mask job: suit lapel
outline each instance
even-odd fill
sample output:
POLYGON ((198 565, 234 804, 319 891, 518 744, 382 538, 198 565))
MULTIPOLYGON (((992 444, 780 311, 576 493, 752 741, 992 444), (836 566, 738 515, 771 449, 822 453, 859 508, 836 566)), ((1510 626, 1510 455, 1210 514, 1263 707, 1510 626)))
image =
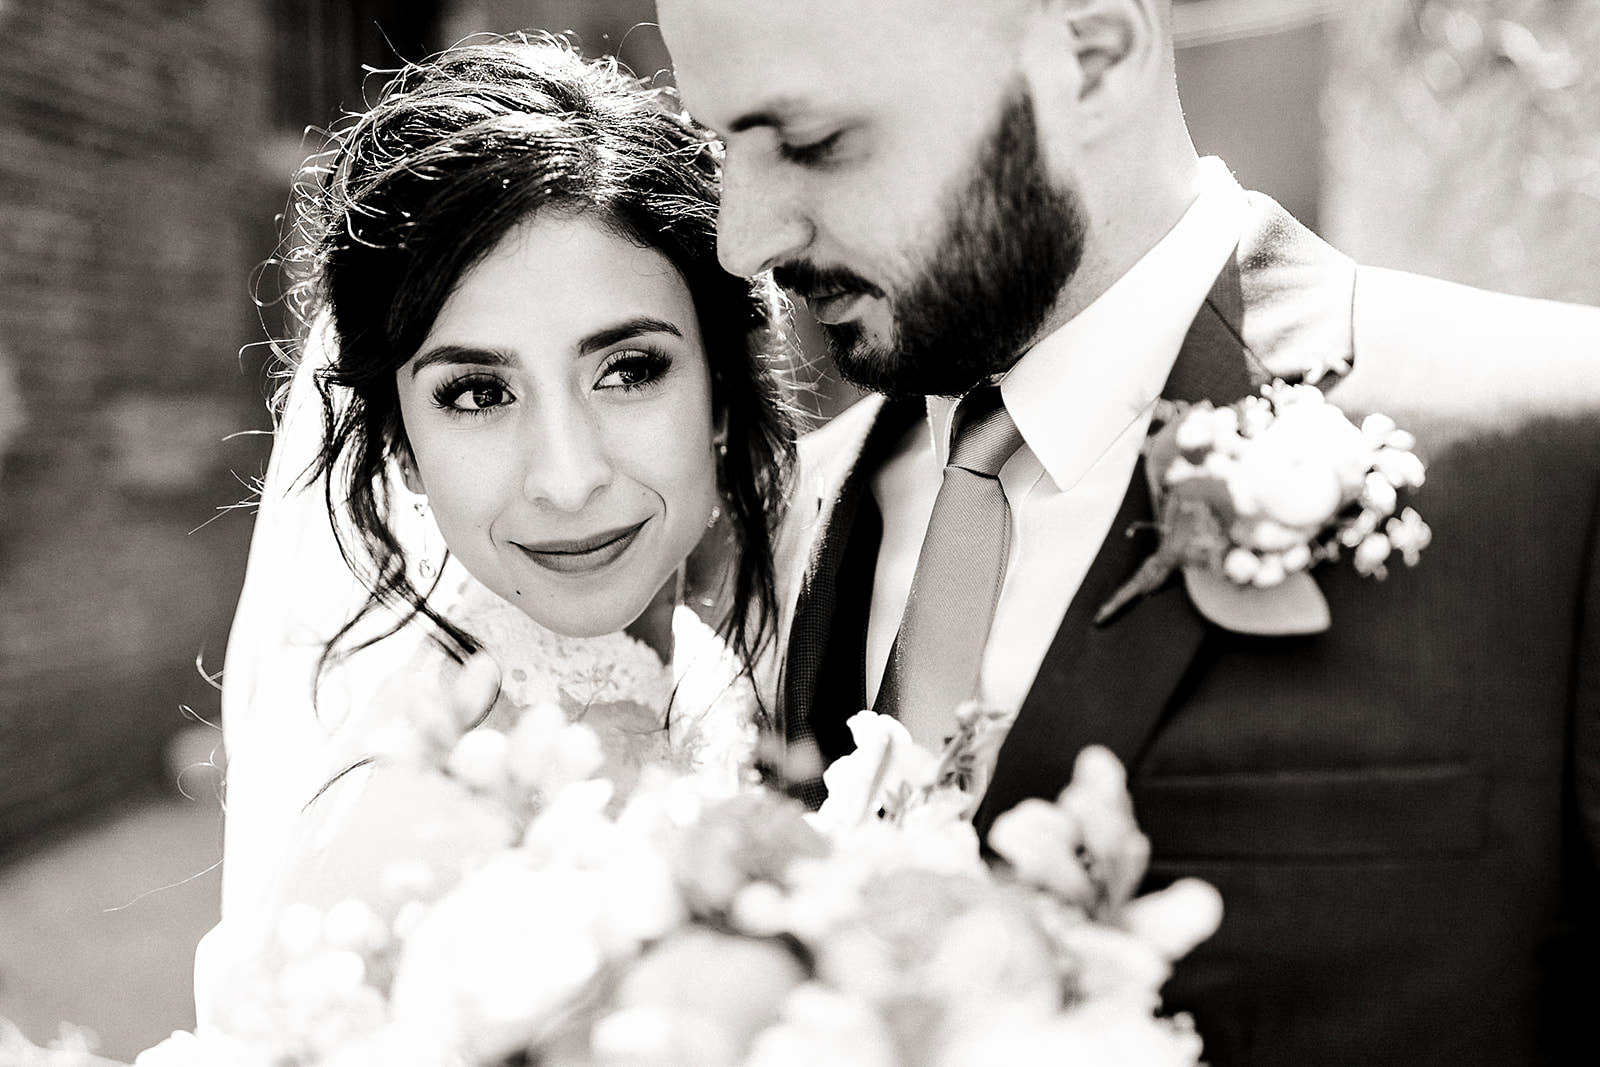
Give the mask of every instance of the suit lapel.
MULTIPOLYGON (((870 478, 884 457, 915 420, 924 417, 925 407, 920 401, 886 401, 871 396, 857 403, 869 406, 860 414, 871 420, 869 427, 829 458, 835 475, 823 474, 824 497, 818 502, 817 532, 796 603, 782 675, 780 713, 786 744, 791 748, 816 745, 816 715, 847 717, 860 708, 819 708, 814 706, 821 666, 834 622, 838 576, 864 494, 870 491, 870 478)), ((812 788, 802 781, 790 781, 791 788, 812 788)))
MULTIPOLYGON (((1053 798, 1069 779, 1078 752, 1089 743, 1107 745, 1131 771, 1153 735, 1202 644, 1208 628, 1176 579, 1099 628, 1091 622, 1097 610, 1155 548, 1151 494, 1141 457, 1108 535, 1070 606, 998 757, 991 785, 974 820, 981 836, 997 816, 1027 797, 1053 798)), ((1353 289, 1353 264, 1325 247, 1266 198, 1256 198, 1250 226, 1234 258, 1225 266, 1188 332, 1162 395, 1173 401, 1231 403, 1252 392, 1274 374, 1288 378, 1295 373, 1275 357, 1270 372, 1243 339, 1251 336, 1244 311, 1268 294, 1313 288, 1325 298, 1327 289, 1305 284, 1313 278, 1342 288, 1343 344, 1334 350, 1341 358, 1349 355, 1349 312, 1353 289), (1300 284, 1287 284, 1279 275, 1287 269, 1300 284), (1321 263, 1318 249, 1338 258, 1321 263)), ((1315 338, 1318 347, 1338 330, 1290 330, 1291 317, 1268 313, 1265 327, 1276 344, 1289 336, 1315 338)))

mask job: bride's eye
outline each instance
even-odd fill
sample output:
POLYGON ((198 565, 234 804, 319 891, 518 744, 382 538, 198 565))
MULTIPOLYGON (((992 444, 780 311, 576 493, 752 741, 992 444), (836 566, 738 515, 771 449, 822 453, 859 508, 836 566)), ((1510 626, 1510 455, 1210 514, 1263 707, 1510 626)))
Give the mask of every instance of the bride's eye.
POLYGON ((433 402, 438 407, 452 413, 471 414, 485 412, 512 402, 514 398, 503 382, 495 378, 481 375, 469 375, 452 379, 442 383, 433 393, 433 402))
POLYGON ((595 386, 596 389, 619 389, 625 392, 632 392, 649 387, 665 376, 672 366, 672 360, 666 354, 651 350, 638 349, 620 352, 607 361, 595 386))

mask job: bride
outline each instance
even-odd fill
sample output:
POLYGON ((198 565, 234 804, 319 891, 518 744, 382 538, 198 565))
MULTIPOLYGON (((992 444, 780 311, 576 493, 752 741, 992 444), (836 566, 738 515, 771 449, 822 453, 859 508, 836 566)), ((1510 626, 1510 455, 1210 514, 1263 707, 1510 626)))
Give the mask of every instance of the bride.
POLYGON ((372 766, 374 737, 408 702, 469 687, 486 669, 499 686, 491 717, 552 701, 599 727, 617 767, 670 759, 731 775, 746 756, 758 707, 751 678, 776 626, 774 526, 796 436, 779 380, 774 293, 722 272, 716 260, 717 157, 713 142, 668 99, 554 41, 462 46, 399 73, 377 104, 340 131, 298 182, 294 216, 303 250, 292 295, 305 335, 265 485, 222 689, 229 776, 221 920, 196 955, 199 1014, 284 902, 351 876, 349 846, 387 847, 371 825, 403 835, 407 799, 372 766))

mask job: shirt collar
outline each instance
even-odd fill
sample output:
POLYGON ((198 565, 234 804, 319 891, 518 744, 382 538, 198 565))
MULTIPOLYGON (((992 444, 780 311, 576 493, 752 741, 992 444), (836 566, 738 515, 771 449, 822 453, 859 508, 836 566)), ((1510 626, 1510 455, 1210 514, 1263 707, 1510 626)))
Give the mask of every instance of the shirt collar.
MULTIPOLYGON (((1192 204, 1168 233, 1097 299, 1030 349, 1000 382, 1003 399, 1024 440, 1059 489, 1075 484, 1113 442, 1157 400, 1190 326, 1242 233, 1247 207, 1245 194, 1219 158, 1201 159, 1192 204)), ((947 460, 950 428, 956 400, 929 396, 927 406, 935 453, 941 468, 947 460)))

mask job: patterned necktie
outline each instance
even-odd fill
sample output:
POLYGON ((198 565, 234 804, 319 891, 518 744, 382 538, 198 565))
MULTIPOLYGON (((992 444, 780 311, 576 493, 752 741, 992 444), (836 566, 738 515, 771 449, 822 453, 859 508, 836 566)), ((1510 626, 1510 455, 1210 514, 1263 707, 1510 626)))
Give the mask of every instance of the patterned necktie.
POLYGON ((980 666, 1004 572, 1010 543, 1010 512, 997 472, 1023 441, 1002 403, 998 386, 985 386, 970 392, 956 408, 951 450, 920 553, 902 619, 879 690, 876 711, 897 716, 917 742, 938 752, 955 726, 951 715, 958 704, 976 695, 980 666))

